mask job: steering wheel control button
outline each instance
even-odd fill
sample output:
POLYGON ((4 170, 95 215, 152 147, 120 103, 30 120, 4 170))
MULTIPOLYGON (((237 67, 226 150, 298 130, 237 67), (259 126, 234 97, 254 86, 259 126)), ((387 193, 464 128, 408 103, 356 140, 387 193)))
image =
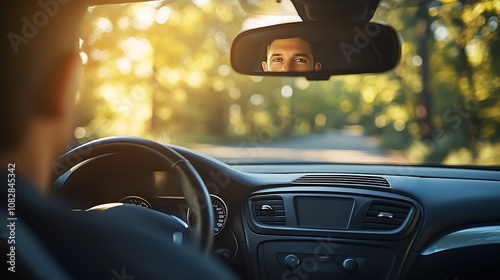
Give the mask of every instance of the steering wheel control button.
POLYGON ((342 265, 343 265, 344 270, 349 273, 352 273, 356 271, 358 267, 358 264, 356 260, 351 258, 347 258, 349 259, 345 259, 342 265))
POLYGON ((290 254, 285 257, 284 262, 287 267, 291 269, 296 268, 300 263, 300 259, 296 255, 290 254))

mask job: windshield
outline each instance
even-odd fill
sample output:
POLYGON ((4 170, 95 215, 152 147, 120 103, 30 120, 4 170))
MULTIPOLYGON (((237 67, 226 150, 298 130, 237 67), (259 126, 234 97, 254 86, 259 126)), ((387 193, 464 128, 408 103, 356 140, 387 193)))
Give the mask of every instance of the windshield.
POLYGON ((391 25, 400 32, 403 41, 401 62, 394 70, 384 74, 336 76, 327 81, 311 82, 303 78, 289 78, 246 76, 233 72, 228 59, 231 42, 241 30, 280 22, 301 20, 297 16, 277 17, 248 15, 244 12, 237 1, 195 0, 196 1, 157 2, 99 6, 90 8, 81 40, 81 54, 84 65, 84 86, 79 95, 77 106, 78 116, 74 137, 81 144, 100 137, 115 135, 141 136, 161 142, 184 146, 231 163, 289 162, 380 163, 422 165, 500 165, 500 125, 500 38, 499 25, 500 1, 435 1, 423 7, 398 7, 399 1, 382 2, 373 20, 391 25))

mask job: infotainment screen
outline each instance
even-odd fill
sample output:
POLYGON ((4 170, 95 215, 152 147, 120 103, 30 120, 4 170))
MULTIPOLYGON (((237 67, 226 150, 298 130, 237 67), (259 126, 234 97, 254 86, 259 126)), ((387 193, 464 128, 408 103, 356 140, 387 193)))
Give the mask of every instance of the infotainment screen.
POLYGON ((349 198, 329 197, 325 198, 321 197, 295 197, 295 204, 299 227, 319 228, 336 229, 348 229, 349 223, 352 213, 354 203, 354 199, 349 198))

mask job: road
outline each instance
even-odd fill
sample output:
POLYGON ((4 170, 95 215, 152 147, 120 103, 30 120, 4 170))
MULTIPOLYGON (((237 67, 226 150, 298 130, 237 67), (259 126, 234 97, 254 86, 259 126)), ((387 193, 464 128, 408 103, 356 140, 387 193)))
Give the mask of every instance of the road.
POLYGON ((388 152, 381 148, 379 142, 376 138, 364 136, 361 131, 353 129, 344 129, 330 132, 321 133, 304 136, 299 136, 286 139, 273 139, 262 137, 251 137, 237 144, 217 146, 202 146, 194 147, 194 149, 211 156, 226 162, 243 163, 280 162, 290 162, 303 161, 314 162, 359 163, 377 163, 400 164, 408 163, 401 154, 394 152, 388 152))

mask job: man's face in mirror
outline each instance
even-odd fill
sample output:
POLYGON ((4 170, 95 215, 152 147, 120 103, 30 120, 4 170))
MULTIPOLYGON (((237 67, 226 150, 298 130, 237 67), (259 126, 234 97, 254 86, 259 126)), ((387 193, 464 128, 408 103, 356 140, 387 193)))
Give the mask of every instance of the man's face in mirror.
POLYGON ((264 72, 302 72, 321 71, 321 62, 315 62, 312 52, 310 43, 300 38, 286 38, 284 39, 277 39, 271 42, 267 48, 267 60, 261 63, 264 72))

